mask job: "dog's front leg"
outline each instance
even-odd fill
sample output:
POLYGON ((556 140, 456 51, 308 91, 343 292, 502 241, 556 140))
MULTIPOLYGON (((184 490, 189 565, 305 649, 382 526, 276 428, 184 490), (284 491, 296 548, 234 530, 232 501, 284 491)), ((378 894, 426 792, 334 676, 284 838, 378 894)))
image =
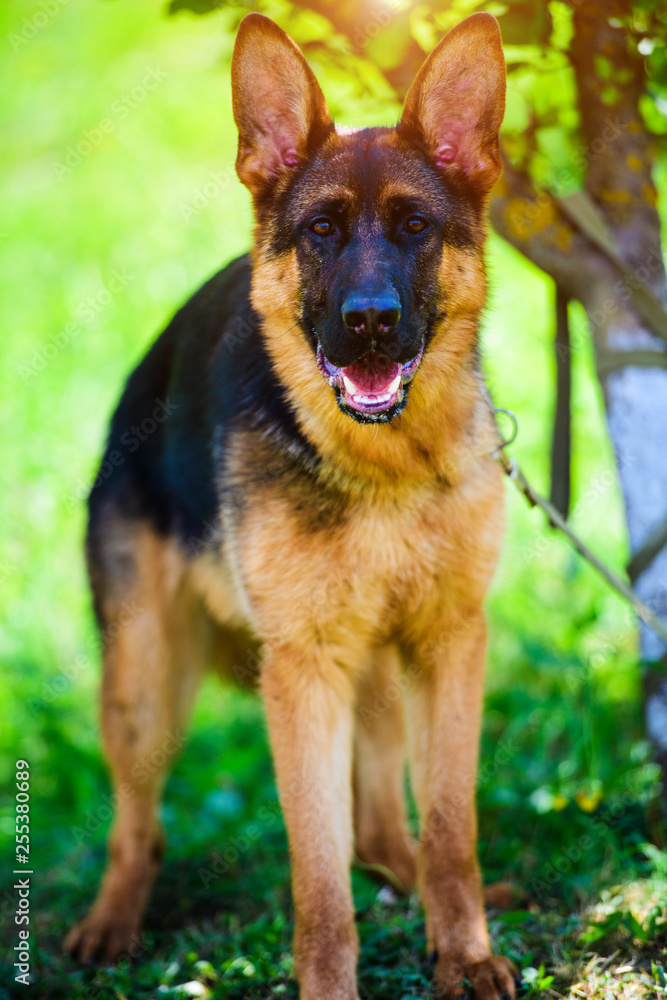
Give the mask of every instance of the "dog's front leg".
POLYGON ((262 685, 280 797, 288 831, 292 861, 292 881, 296 918, 294 950, 301 1000, 357 1000, 356 978, 357 942, 349 872, 352 848, 352 806, 351 779, 353 692, 351 681, 332 654, 321 648, 300 649, 286 646, 271 649, 262 672, 262 685))
POLYGON ((414 650, 419 668, 408 686, 408 714, 414 785, 420 813, 420 842, 418 854, 418 882, 426 913, 428 949, 436 956, 435 974, 437 984, 447 998, 462 996, 466 979, 473 984, 476 1000, 498 1000, 506 994, 514 997, 513 966, 504 958, 491 955, 483 904, 480 873, 476 853, 476 820, 475 795, 482 700, 486 626, 481 610, 455 615, 436 629, 414 650))

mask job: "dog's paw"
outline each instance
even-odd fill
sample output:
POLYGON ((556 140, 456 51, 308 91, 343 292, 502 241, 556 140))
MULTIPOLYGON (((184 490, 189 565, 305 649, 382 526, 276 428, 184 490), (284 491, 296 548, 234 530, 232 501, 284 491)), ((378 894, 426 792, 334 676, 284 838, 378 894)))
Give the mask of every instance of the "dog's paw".
POLYGON ((64 943, 64 950, 76 960, 84 964, 111 964, 123 957, 137 958, 144 949, 142 937, 139 933, 138 921, 126 913, 111 909, 94 907, 86 917, 68 933, 64 943))
POLYGON ((435 979, 441 995, 446 1000, 455 1000, 465 996, 468 990, 475 1000, 504 1000, 507 996, 512 1000, 515 996, 515 981, 518 975, 516 968, 511 961, 501 956, 490 956, 477 962, 465 963, 448 956, 440 956, 436 962, 435 979))

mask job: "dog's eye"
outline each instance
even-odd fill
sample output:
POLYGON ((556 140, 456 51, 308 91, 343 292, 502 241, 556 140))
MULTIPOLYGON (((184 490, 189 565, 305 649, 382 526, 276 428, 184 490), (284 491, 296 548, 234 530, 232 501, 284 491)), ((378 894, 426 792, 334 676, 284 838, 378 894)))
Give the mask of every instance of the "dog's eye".
POLYGON ((316 235, 324 237, 332 235, 334 231, 334 226, 328 219, 323 217, 315 220, 310 227, 311 231, 316 235))
POLYGON ((407 219, 404 225, 405 231, 411 234, 418 234, 424 231, 428 224, 421 216, 413 215, 407 219))

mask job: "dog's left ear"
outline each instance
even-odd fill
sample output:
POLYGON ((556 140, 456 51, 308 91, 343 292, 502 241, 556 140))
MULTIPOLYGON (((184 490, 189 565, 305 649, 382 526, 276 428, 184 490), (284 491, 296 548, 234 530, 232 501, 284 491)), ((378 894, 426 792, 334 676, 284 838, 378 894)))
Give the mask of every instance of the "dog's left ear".
POLYGON ((239 132, 239 141, 236 168, 240 179, 248 187, 256 202, 275 191, 288 176, 300 167, 310 153, 333 128, 322 92, 313 73, 299 49, 284 31, 268 18, 257 13, 251 13, 244 18, 239 27, 232 60, 232 98, 234 118, 239 132))
POLYGON ((496 19, 490 14, 479 12, 462 21, 444 37, 423 64, 406 97, 399 131, 414 138, 435 164, 454 182, 469 186, 478 194, 486 195, 501 173, 498 134, 505 108, 506 73, 500 33, 496 19))

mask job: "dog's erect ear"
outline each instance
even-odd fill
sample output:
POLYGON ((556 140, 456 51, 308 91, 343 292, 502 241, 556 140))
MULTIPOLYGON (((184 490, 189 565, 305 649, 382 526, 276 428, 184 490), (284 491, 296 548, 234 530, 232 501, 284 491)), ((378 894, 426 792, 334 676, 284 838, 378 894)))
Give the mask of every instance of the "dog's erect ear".
POLYGON ((477 13, 462 21, 443 38, 423 64, 406 97, 399 131, 414 137, 436 165, 455 183, 467 184, 480 194, 488 192, 502 171, 498 143, 498 132, 504 115, 506 82, 505 65, 499 28, 496 19, 487 13, 477 13))
POLYGON ((311 149, 320 143, 333 127, 322 92, 312 71, 297 46, 272 20, 257 13, 251 13, 244 18, 239 28, 232 60, 232 98, 234 118, 239 132, 239 142, 236 166, 239 177, 258 201, 302 164, 311 149))

